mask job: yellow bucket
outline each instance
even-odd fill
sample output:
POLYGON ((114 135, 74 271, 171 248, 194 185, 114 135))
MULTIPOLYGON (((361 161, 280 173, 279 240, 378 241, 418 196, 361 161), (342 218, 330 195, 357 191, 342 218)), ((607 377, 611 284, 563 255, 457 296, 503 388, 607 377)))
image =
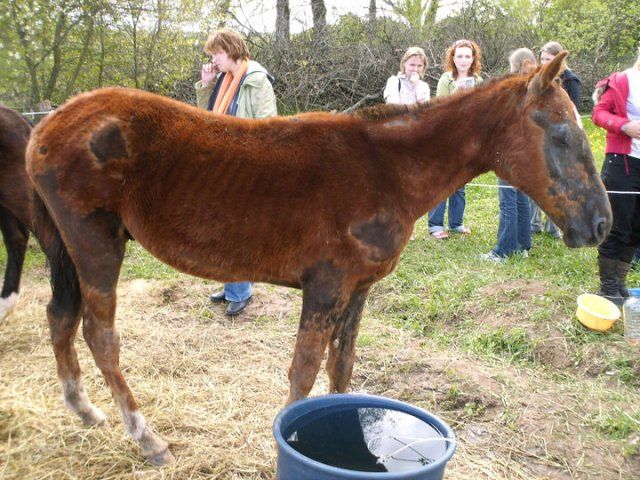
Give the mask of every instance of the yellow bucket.
POLYGON ((578 306, 576 314, 580 322, 587 327, 593 330, 600 331, 605 331, 611 328, 616 320, 620 318, 621 314, 620 310, 614 303, 607 299, 598 295, 585 293, 581 295, 577 298, 577 302, 578 306))

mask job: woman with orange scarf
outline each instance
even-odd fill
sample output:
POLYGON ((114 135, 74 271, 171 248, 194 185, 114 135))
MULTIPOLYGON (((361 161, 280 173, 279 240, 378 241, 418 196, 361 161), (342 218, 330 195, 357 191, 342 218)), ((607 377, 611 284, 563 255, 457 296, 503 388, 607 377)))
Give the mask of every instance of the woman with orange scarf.
MULTIPOLYGON (((201 72, 201 80, 195 84, 197 102, 198 106, 219 114, 225 114, 245 118, 265 118, 277 115, 276 101, 272 85, 273 79, 261 65, 254 61, 250 60, 247 46, 240 33, 228 28, 223 28, 210 35, 203 50, 212 57, 212 62, 203 65, 201 72)), ((234 317, 245 309, 252 297, 252 287, 250 282, 225 283, 223 289, 210 296, 210 300, 214 303, 228 302, 226 314, 234 317)), ((243 213, 237 212, 239 216, 243 213)))

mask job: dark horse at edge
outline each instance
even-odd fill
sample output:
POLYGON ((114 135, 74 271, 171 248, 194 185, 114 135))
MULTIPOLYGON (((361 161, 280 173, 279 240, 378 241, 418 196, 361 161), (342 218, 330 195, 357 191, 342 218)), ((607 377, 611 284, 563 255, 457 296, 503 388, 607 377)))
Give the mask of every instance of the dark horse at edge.
POLYGON ((393 108, 354 115, 312 114, 264 120, 246 120, 212 114, 172 100, 136 90, 108 89, 78 95, 36 126, 27 150, 27 169, 39 195, 33 203, 37 235, 50 262, 53 296, 47 310, 58 373, 67 405, 87 424, 103 424, 106 416, 88 400, 73 342, 82 317, 84 337, 118 405, 127 430, 150 462, 161 465, 175 461, 166 442, 154 433, 141 412, 119 366, 119 336, 115 328, 116 287, 129 234, 159 259, 183 272, 221 281, 259 281, 303 289, 303 305, 289 377, 289 402, 306 397, 313 386, 326 348, 331 392, 346 392, 352 374, 354 352, 363 306, 371 286, 394 269, 419 217, 475 176, 491 170, 532 197, 563 230, 565 243, 571 247, 594 245, 602 240, 612 225, 611 209, 585 134, 569 98, 556 79, 564 53, 529 76, 510 76, 403 114, 393 108))
POLYGON ((31 209, 33 197, 33 188, 25 170, 25 153, 31 130, 31 125, 18 113, 0 104, 0 226, 7 254, 7 262, 2 290, 0 294, 0 323, 14 310, 18 299, 21 275, 30 231, 32 226, 31 217, 31 209))

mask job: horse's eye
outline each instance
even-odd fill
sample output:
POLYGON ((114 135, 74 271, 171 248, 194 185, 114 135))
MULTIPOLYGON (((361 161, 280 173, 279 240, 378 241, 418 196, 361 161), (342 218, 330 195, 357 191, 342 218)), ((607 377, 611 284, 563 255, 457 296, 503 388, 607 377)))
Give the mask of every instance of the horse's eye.
POLYGON ((570 137, 570 128, 566 125, 553 125, 551 128, 551 137, 554 142, 558 145, 563 146, 568 146, 570 137))

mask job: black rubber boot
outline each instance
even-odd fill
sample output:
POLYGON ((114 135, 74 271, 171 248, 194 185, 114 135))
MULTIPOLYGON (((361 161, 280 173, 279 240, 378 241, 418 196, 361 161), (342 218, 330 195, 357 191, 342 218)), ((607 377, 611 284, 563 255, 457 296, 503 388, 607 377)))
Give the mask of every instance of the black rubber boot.
POLYGON ((210 296, 209 298, 212 303, 216 304, 225 302, 225 292, 224 288, 220 290, 211 295, 210 296))
POLYGON ((235 302, 230 301, 226 310, 225 314, 228 316, 235 316, 239 314, 244 311, 247 306, 252 301, 252 297, 248 297, 246 300, 235 302))
POLYGON ((632 266, 631 265, 637 249, 636 247, 625 247, 622 252, 621 256, 618 262, 617 273, 618 279, 618 283, 620 295, 624 298, 629 298, 629 292, 626 286, 626 279, 629 272, 632 266))
POLYGON ((629 297, 629 292, 626 286, 626 279, 629 272, 631 268, 631 264, 623 261, 619 260, 617 264, 617 270, 618 290, 620 295, 625 299, 629 297))
POLYGON ((598 259, 600 283, 600 289, 598 294, 607 298, 620 307, 624 303, 624 298, 620 295, 618 281, 618 260, 599 256, 598 259))

